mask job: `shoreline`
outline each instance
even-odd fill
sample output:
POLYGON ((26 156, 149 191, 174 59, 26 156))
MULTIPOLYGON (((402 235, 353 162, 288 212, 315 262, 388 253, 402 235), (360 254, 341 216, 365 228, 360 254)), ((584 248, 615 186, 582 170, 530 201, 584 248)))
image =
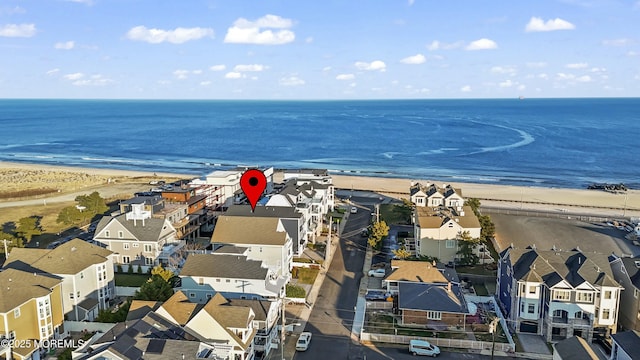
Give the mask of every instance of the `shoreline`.
MULTIPOLYGON (((588 209, 592 209, 596 212, 607 209, 620 210, 620 215, 631 216, 640 216, 640 190, 629 190, 622 194, 614 194, 599 190, 564 188, 551 188, 477 183, 447 182, 446 183, 462 190, 462 196, 466 198, 479 198, 483 205, 508 208, 523 208, 526 203, 526 208, 542 208, 546 210, 561 211, 566 210, 558 208, 563 206, 588 209)), ((373 191, 399 198, 408 198, 409 187, 411 182, 432 183, 442 186, 446 182, 421 179, 415 179, 350 175, 330 174, 337 189, 373 191)), ((64 172, 113 177, 189 178, 188 179, 200 178, 207 174, 196 175, 162 172, 127 170, 100 168, 81 167, 62 165, 38 164, 0 161, 0 172, 11 169, 18 170, 64 172)))

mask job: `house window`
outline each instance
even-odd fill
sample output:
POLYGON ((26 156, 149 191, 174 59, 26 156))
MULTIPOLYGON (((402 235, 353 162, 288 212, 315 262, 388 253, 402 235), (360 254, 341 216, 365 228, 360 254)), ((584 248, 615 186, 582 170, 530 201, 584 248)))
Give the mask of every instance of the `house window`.
POLYGON ((145 257, 145 265, 153 265, 154 263, 154 259, 150 257, 145 257))
POLYGON ((76 295, 78 299, 79 297, 80 299, 80 291, 77 291, 76 295))
POLYGON ((449 223, 448 226, 449 228, 453 228, 454 224, 453 226, 453 223, 449 223))
POLYGON ((554 310, 553 313, 553 317, 562 317, 563 315, 563 310, 554 310))
POLYGON ((105 237, 110 237, 110 232, 111 231, 107 230, 105 232, 105 237))
POLYGON ((144 252, 151 253, 152 251, 152 245, 150 244, 144 244, 144 252))
POLYGON ((9 332, 8 339, 15 339, 16 335, 15 334, 15 330, 14 332, 13 330, 9 332))
POLYGON ((603 309, 602 312, 602 319, 609 319, 610 315, 610 310, 608 309, 603 309))
POLYGON ((118 238, 123 238, 123 231, 118 231, 118 238))
POLYGON ((521 310, 520 308, 521 313, 524 313, 525 309, 525 304, 523 303, 521 303, 521 310))
POLYGON ((15 310, 14 308, 14 318, 16 318, 20 317, 21 313, 20 312, 20 308, 16 308, 15 310))
POLYGON ((69 296, 70 299, 74 299, 74 294, 72 293, 70 293, 69 296))
POLYGON ((533 304, 529 304, 528 307, 528 313, 533 314, 535 310, 535 305, 533 304))
POLYGON ((455 240, 446 240, 446 248, 449 248, 450 249, 455 247, 455 240))
POLYGON ((222 280, 218 278, 217 277, 216 282, 220 282, 222 280))
POLYGON ((198 280, 198 284, 200 285, 204 285, 204 278, 200 277, 198 280))
POLYGON ((529 289, 529 294, 535 294, 536 292, 536 288, 538 287, 534 286, 530 286, 529 289))
POLYGON ((189 293, 189 295, 192 299, 193 298, 197 295, 194 293, 189 293))
POLYGON ((84 277, 84 275, 82 271, 80 274, 80 279, 83 279, 84 277))
POLYGON ((139 244, 137 243, 133 243, 132 246, 134 248, 138 248, 139 246, 139 244))
POLYGON ((130 244, 128 243, 123 243, 123 249, 125 250, 129 250, 130 248, 130 244))
POLYGON ((226 282, 229 283, 230 283, 230 279, 226 279, 226 282))
POLYGON ((634 288, 634 298, 638 298, 639 293, 640 293, 638 289, 636 288, 634 288))
POLYGON ((566 290, 554 290, 553 296, 553 300, 562 301, 569 301, 571 292, 566 290))
POLYGON ((206 294, 207 299, 211 299, 212 298, 212 294, 206 294))
POLYGON ((591 292, 582 292, 578 291, 576 295, 576 301, 579 302, 589 302, 589 303, 593 302, 593 293, 591 292))
POLYGON ((434 320, 441 320, 441 312, 437 311, 427 311, 427 319, 434 320))
POLYGON ((612 292, 610 291, 605 291, 604 298, 607 299, 611 299, 612 292))
POLYGON ((130 262, 130 256, 122 256, 122 263, 127 264, 131 263, 130 262))

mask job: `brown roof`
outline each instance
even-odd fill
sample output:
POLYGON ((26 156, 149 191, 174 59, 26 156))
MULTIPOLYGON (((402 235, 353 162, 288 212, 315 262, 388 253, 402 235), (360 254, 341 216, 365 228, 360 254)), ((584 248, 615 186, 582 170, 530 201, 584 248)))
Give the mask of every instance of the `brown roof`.
POLYGON ((197 303, 190 302, 187 296, 181 291, 178 291, 163 303, 161 307, 166 311, 177 321, 179 325, 184 326, 199 310, 202 306, 197 303))
POLYGON ((439 209, 434 211, 431 207, 417 207, 416 209, 418 217, 418 225, 422 228, 438 228, 451 220, 456 221, 462 228, 480 228, 481 226, 471 207, 467 206, 463 206, 464 217, 456 211, 449 209, 443 210, 439 209))
POLYGON ((57 248, 49 250, 26 248, 13 248, 5 265, 6 268, 13 268, 31 272, 45 272, 53 274, 77 274, 91 265, 103 263, 112 252, 99 246, 94 245, 80 239, 74 239, 57 247, 57 248))
POLYGON ((244 306, 234 306, 229 304, 227 299, 223 297, 220 293, 216 293, 206 304, 203 309, 205 311, 223 327, 233 339, 245 349, 246 349, 253 340, 253 338, 258 329, 254 329, 247 342, 243 342, 241 338, 228 328, 247 328, 248 324, 255 318, 251 314, 251 308, 244 306))
POLYGON ((126 321, 137 320, 141 319, 146 316, 149 312, 154 311, 158 309, 162 303, 161 302, 153 301, 137 300, 133 300, 130 305, 126 320, 126 321))
POLYGON ((275 218, 244 216, 220 216, 215 226, 211 241, 213 243, 241 244, 262 245, 284 245, 288 236, 283 226, 281 231, 277 231, 279 219, 275 218))
POLYGON ((51 293, 51 289, 60 284, 63 280, 53 275, 46 274, 46 275, 23 271, 10 268, 0 272, 0 313, 5 313, 12 310, 31 299, 45 296, 51 293))
POLYGON ((447 283, 448 281, 442 273, 435 267, 431 263, 422 261, 415 261, 393 260, 391 262, 392 272, 384 281, 405 281, 431 283, 447 283))

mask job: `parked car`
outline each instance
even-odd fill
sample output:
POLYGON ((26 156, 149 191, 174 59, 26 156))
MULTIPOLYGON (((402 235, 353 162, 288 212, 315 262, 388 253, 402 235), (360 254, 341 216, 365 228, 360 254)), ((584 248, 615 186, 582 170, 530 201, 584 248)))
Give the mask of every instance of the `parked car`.
POLYGON ((353 208, 352 206, 350 212, 353 214, 357 213, 358 210, 357 207, 354 206, 353 208))
POLYGON ((299 351, 306 351, 308 348, 312 337, 312 333, 310 332, 302 332, 296 343, 296 350, 299 351))
POLYGON ((415 355, 423 355, 435 357, 440 354, 440 349, 435 345, 431 344, 427 341, 419 340, 411 340, 409 347, 409 352, 415 355))
POLYGON ((368 275, 370 277, 382 278, 386 275, 386 271, 383 267, 382 269, 375 269, 369 270, 368 275))
POLYGON ((61 242, 59 241, 55 241, 51 243, 47 246, 47 249, 54 249, 60 245, 61 245, 61 242))
POLYGON ((371 290, 366 293, 365 298, 368 301, 387 301, 387 299, 392 295, 389 293, 387 293, 383 291, 379 291, 371 290))

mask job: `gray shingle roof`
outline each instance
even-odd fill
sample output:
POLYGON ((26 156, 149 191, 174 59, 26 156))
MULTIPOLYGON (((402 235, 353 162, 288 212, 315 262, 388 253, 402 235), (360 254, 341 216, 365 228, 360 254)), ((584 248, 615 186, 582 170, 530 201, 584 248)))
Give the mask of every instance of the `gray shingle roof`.
POLYGON ((251 206, 247 205, 234 205, 229 207, 227 211, 223 214, 226 216, 241 216, 264 217, 287 218, 301 218, 302 214, 296 211, 294 207, 268 206, 256 206, 255 210, 252 213, 251 206))
POLYGON ((562 360, 586 360, 590 359, 594 360, 598 360, 600 359, 596 354, 588 343, 581 337, 575 336, 563 340, 554 345, 558 354, 562 360))
POLYGON ((640 267, 636 266, 636 261, 640 262, 640 258, 625 258, 621 258, 623 263, 626 271, 631 281, 635 287, 640 289, 640 267))
POLYGON ((629 355, 631 359, 640 359, 640 346, 638 346, 640 343, 640 332, 636 331, 625 331, 623 332, 619 332, 615 334, 611 335, 612 339, 629 355))
POLYGON ((436 311, 454 313, 468 313, 467 305, 459 285, 451 285, 451 291, 447 291, 447 286, 424 283, 406 282, 399 282, 398 305, 400 309, 428 311, 436 311))
POLYGON ((51 289, 62 282, 62 279, 56 276, 42 273, 38 274, 23 271, 15 269, 6 269, 0 273, 0 313, 8 312, 23 303, 33 298, 46 296, 52 292, 51 289))
POLYGON ((121 224, 139 241, 156 241, 160 238, 164 231, 175 231, 165 219, 155 218, 150 218, 143 220, 126 220, 126 213, 115 217, 106 216, 101 219, 96 227, 95 236, 96 239, 104 239, 117 240, 113 233, 110 238, 106 238, 103 232, 112 222, 117 222, 121 224))
POLYGON ((248 260, 246 256, 236 255, 198 254, 190 254, 185 263, 180 273, 180 276, 209 277, 218 278, 245 279, 266 279, 268 271, 268 269, 262 267, 262 261, 248 260))

